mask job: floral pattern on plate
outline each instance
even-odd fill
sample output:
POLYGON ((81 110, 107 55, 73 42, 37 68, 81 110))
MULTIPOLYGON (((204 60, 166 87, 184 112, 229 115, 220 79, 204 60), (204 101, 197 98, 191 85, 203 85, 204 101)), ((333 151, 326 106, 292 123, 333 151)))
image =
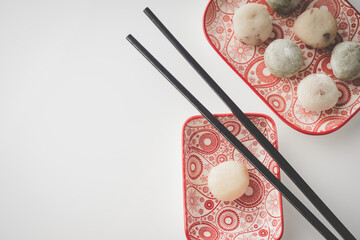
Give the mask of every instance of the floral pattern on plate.
MULTIPOLYGON (((183 130, 183 168, 185 219, 185 227, 186 235, 189 240, 255 240, 265 239, 270 240, 280 239, 283 231, 283 218, 281 194, 255 169, 246 160, 221 134, 217 132, 207 120, 200 116, 196 116, 189 119, 185 124, 183 130), (249 168, 250 182, 249 187, 244 195, 234 201, 218 201, 211 193, 207 185, 207 177, 211 168, 225 161, 241 161, 249 168)), ((229 114, 216 115, 217 117, 263 164, 280 179, 280 170, 277 164, 233 115, 229 114)), ((277 134, 275 125, 272 119, 267 116, 258 114, 247 115, 251 120, 270 141, 277 147, 277 134)))
POLYGON ((228 64, 279 117, 287 124, 300 132, 317 135, 330 133, 338 129, 353 117, 360 109, 360 78, 350 82, 344 82, 336 80, 338 87, 342 94, 336 106, 330 110, 319 112, 307 111, 297 102, 297 87, 300 81, 309 74, 322 73, 335 79, 330 64, 331 51, 337 43, 344 41, 352 41, 360 43, 359 14, 346 0, 311 0, 303 1, 291 17, 286 18, 277 14, 267 5, 265 0, 211 0, 205 12, 204 19, 204 28, 205 34, 211 45, 228 64), (317 49, 309 48, 298 39, 294 33, 293 28, 295 20, 305 10, 312 7, 323 8, 328 10, 335 16, 339 30, 334 43, 325 49, 317 49), (263 44, 259 46, 248 46, 236 40, 234 36, 232 19, 235 11, 241 6, 251 2, 265 4, 273 18, 273 32, 270 38, 263 44), (273 41, 280 38, 289 39, 298 44, 304 54, 304 65, 298 74, 289 78, 280 78, 272 75, 266 67, 264 61, 264 53, 267 46, 273 41))

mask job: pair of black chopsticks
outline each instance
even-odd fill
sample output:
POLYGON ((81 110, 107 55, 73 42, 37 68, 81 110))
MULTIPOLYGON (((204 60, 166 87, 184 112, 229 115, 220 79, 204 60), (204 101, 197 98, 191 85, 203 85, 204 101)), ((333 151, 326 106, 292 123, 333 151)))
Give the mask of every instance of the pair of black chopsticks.
MULTIPOLYGON (((182 55, 223 101, 230 109, 233 113, 261 145, 279 165, 286 174, 312 203, 340 235, 347 240, 356 239, 350 232, 317 195, 295 170, 248 118, 231 99, 197 62, 177 40, 148 7, 144 12, 182 55)), ((297 198, 297 197, 260 162, 232 133, 187 90, 174 76, 135 39, 132 35, 128 35, 127 39, 155 68, 189 101, 245 158, 288 200, 318 231, 325 239, 339 239, 297 198)))

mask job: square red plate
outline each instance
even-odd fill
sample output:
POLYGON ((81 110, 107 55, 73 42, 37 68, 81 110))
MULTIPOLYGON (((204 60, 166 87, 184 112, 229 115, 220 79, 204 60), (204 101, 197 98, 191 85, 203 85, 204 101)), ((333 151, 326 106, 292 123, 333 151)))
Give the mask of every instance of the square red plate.
POLYGON ((322 73, 336 79, 329 64, 332 50, 337 43, 344 41, 352 41, 360 43, 359 13, 347 0, 309 0, 303 1, 292 16, 287 18, 278 15, 267 5, 265 0, 211 0, 208 5, 205 12, 203 22, 205 34, 210 44, 223 59, 268 106, 286 123, 291 127, 303 133, 317 135, 330 133, 340 128, 354 116, 360 109, 360 78, 350 82, 336 81, 338 88, 342 94, 336 106, 330 110, 319 112, 305 110, 297 101, 297 87, 301 79, 310 74, 322 73), (312 7, 328 9, 336 18, 339 30, 335 42, 326 49, 313 49, 306 46, 296 37, 293 31, 293 26, 297 17, 307 9, 312 7), (249 2, 254 2, 265 5, 273 18, 273 24, 274 28, 272 36, 263 44, 259 46, 247 46, 234 39, 232 19, 234 12, 241 6, 249 2), (280 78, 270 74, 264 63, 264 53, 267 46, 276 39, 291 39, 302 48, 305 63, 300 72, 296 76, 289 78, 280 78))
MULTIPOLYGON (((187 120, 183 128, 183 171, 185 230, 187 239, 192 240, 273 240, 281 238, 283 230, 283 218, 281 194, 255 169, 246 160, 221 134, 216 131, 208 121, 201 116, 196 116, 187 120), (236 201, 226 202, 216 200, 210 192, 207 186, 207 177, 211 168, 224 161, 240 161, 245 163, 249 170, 250 184, 246 193, 236 201)), ((277 164, 233 115, 229 114, 215 115, 258 159, 280 179, 280 170, 277 164)), ((277 148, 277 134, 274 121, 268 116, 260 114, 247 114, 251 120, 270 141, 277 148)))

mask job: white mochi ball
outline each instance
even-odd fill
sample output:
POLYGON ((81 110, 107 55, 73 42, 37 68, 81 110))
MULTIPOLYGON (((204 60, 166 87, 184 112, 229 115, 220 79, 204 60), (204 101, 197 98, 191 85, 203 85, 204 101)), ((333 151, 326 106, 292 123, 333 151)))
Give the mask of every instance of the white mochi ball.
POLYGON ((337 23, 335 18, 328 10, 324 9, 315 8, 311 8, 302 13, 296 20, 294 26, 294 31, 297 37, 305 44, 314 48, 324 48, 330 45, 334 40, 337 34, 337 23))
POLYGON ((211 169, 211 170, 208 176, 208 186, 210 191, 216 199, 224 201, 231 201, 235 200, 243 195, 246 191, 249 185, 249 177, 248 170, 245 165, 239 162, 235 161, 228 161, 222 163, 211 169))
POLYGON ((303 79, 298 86, 297 94, 299 103, 307 110, 312 111, 320 111, 327 110, 335 106, 338 101, 339 97, 341 97, 341 93, 338 89, 334 80, 328 76, 321 74, 312 74, 303 79))
POLYGON ((249 3, 242 6, 238 9, 234 15, 233 21, 234 27, 234 32, 237 39, 245 44, 250 45, 260 45, 269 38, 272 32, 273 28, 272 22, 272 18, 269 13, 265 6, 261 4, 249 3))

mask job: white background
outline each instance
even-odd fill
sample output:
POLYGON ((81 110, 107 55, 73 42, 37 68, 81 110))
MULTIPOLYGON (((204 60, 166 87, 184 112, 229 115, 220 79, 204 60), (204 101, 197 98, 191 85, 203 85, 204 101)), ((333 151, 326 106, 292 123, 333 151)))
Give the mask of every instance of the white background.
MULTIPOLYGON (((181 128, 187 118, 198 113, 124 39, 131 32, 152 52, 215 114, 229 111, 180 56, 141 11, 148 5, 193 55, 245 112, 265 113, 274 118, 278 128, 280 149, 282 153, 353 233, 360 239, 359 217, 360 213, 359 197, 360 165, 359 160, 360 120, 358 115, 336 133, 319 137, 304 135, 288 127, 259 99, 220 58, 206 41, 202 28, 202 16, 207 4, 206 0, 169 1, 75 0, 50 1, 0 0, 0 240, 122 239, 127 240, 143 239, 172 240, 185 239, 183 227, 183 207, 181 151, 181 128)), ((284 199, 285 228, 283 240, 323 239, 284 199)), ((296 194, 300 193, 283 174, 282 179, 296 194)), ((352 0, 359 6, 359 0, 352 0)))

